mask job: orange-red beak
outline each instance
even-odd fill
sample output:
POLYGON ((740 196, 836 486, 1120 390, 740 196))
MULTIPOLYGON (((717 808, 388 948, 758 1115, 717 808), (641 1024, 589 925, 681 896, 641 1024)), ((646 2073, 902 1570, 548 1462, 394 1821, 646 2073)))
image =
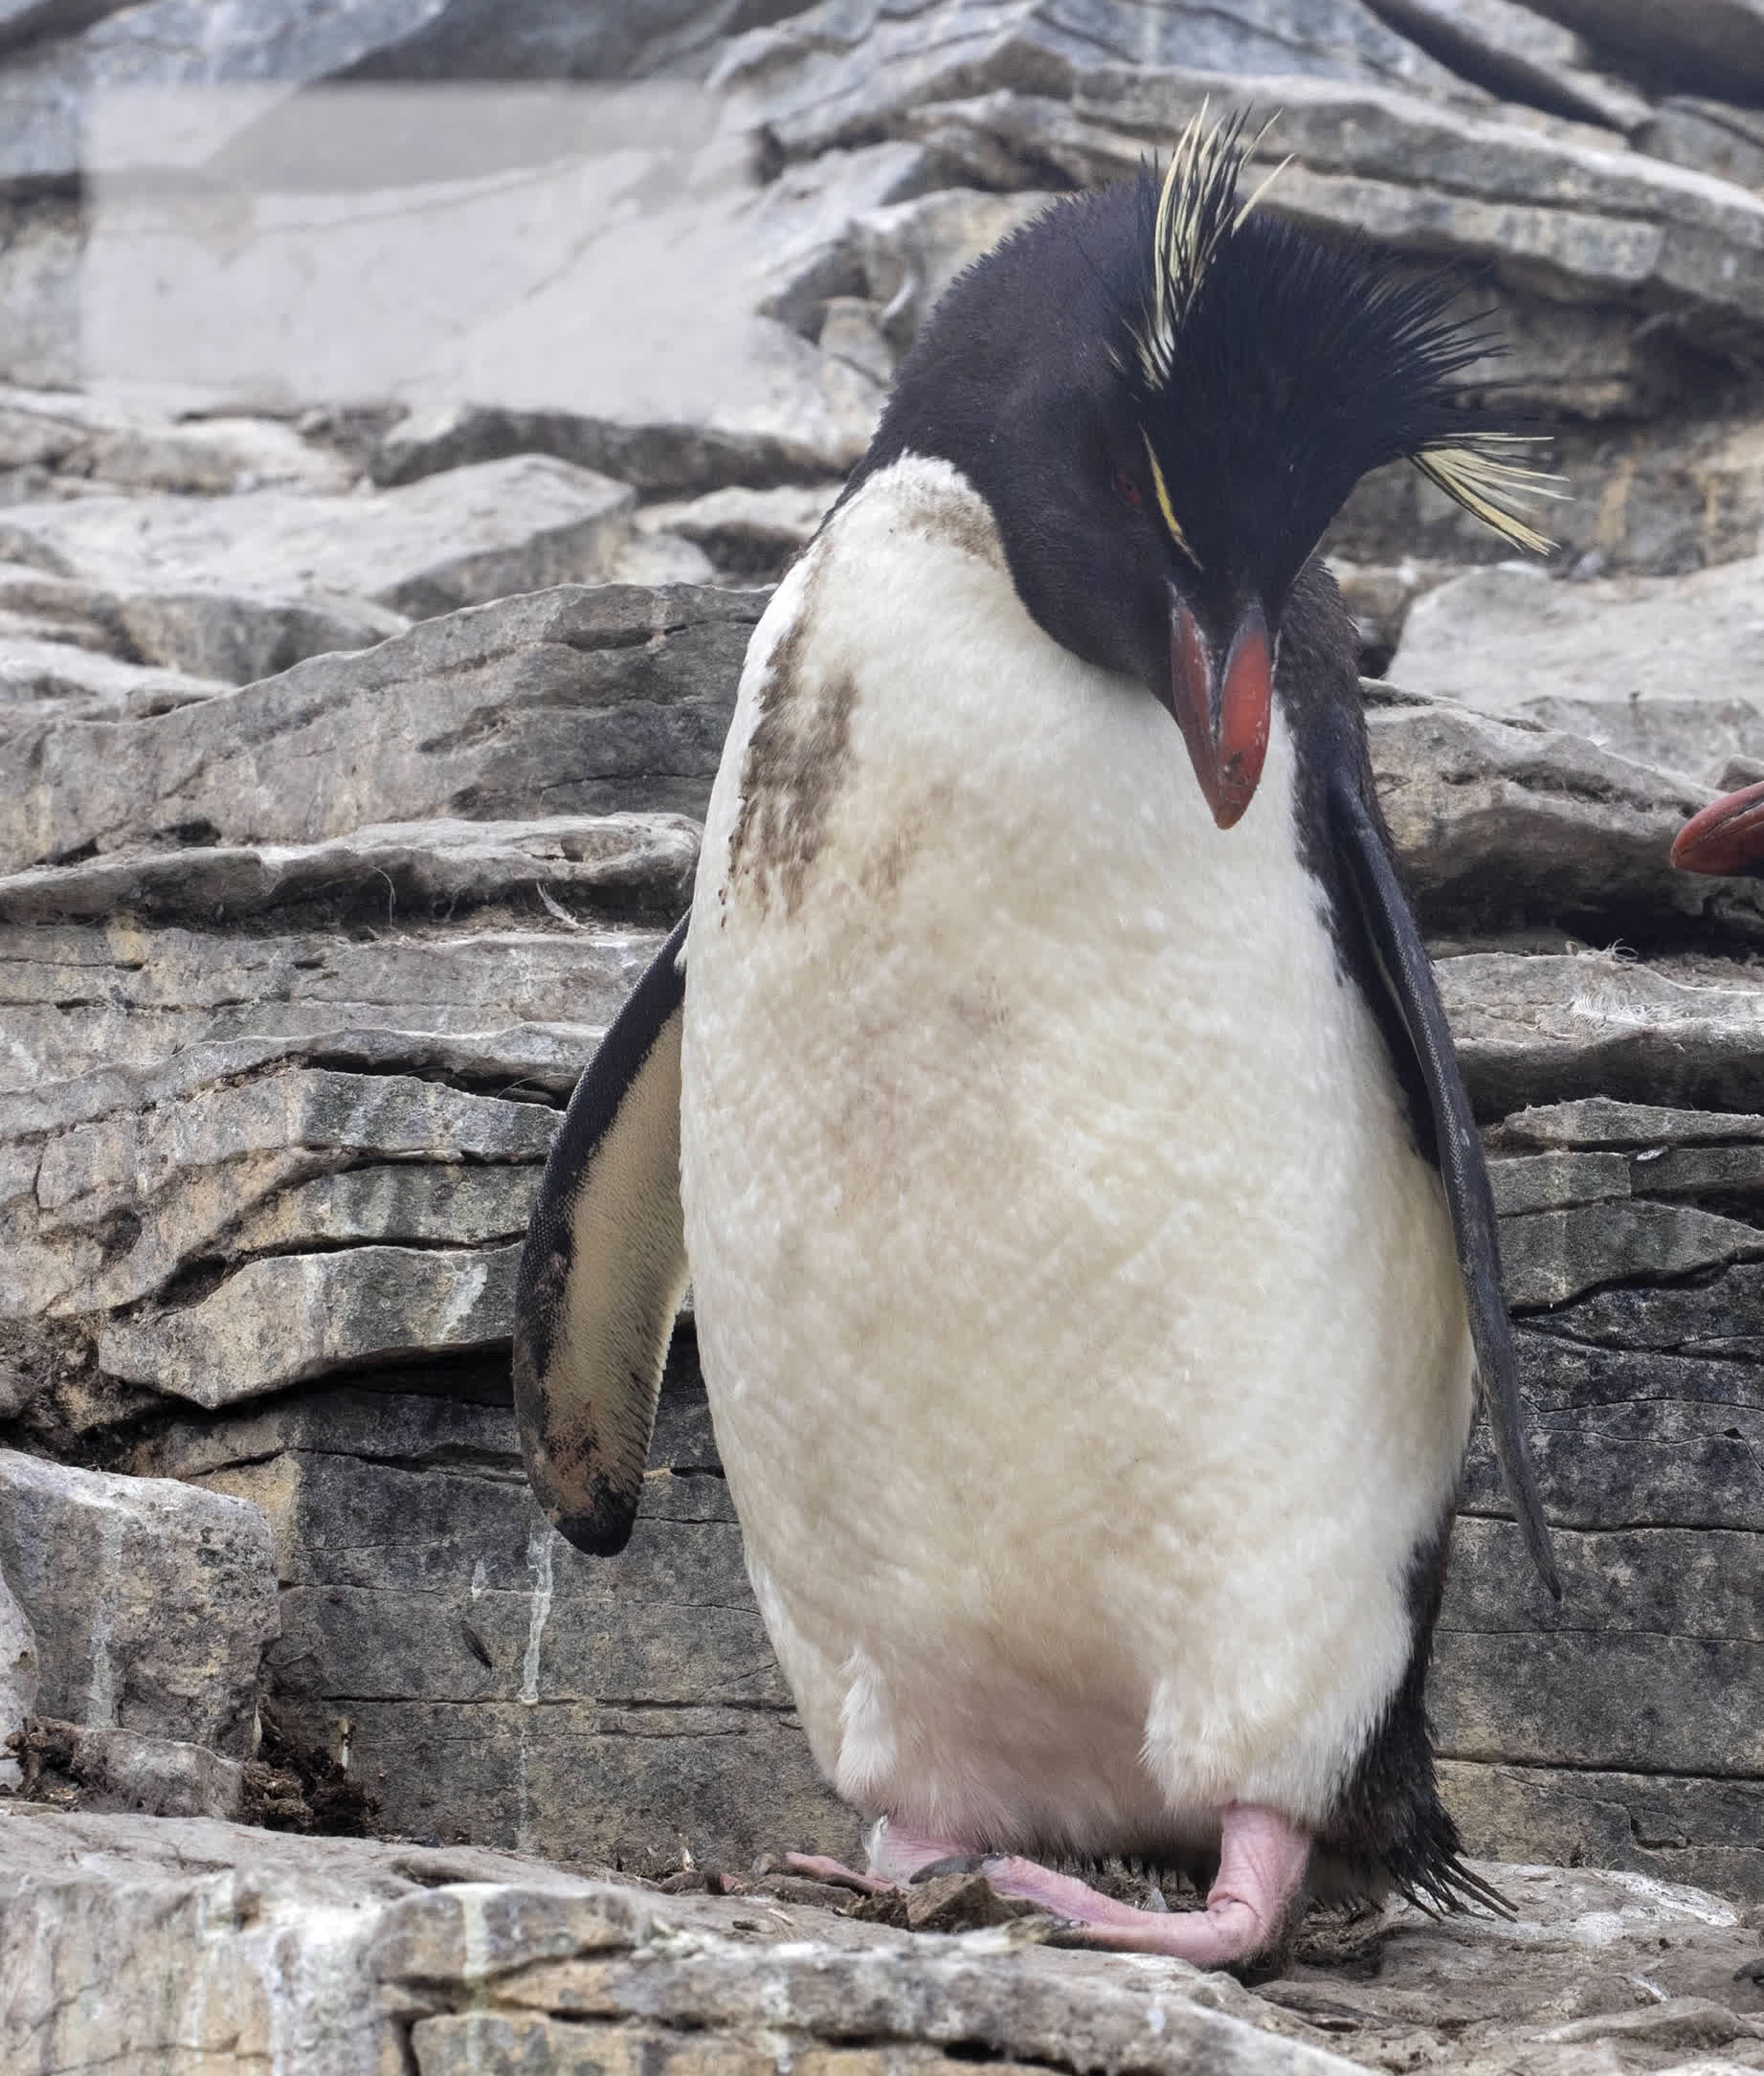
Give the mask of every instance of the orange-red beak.
POLYGON ((1172 594, 1171 709, 1182 731, 1195 770, 1218 828, 1230 829, 1245 812, 1259 783, 1267 748, 1271 706, 1272 645, 1262 608, 1253 601, 1245 608, 1222 658, 1210 642, 1185 599, 1172 594))
POLYGON ((1671 864, 1682 870, 1719 876, 1744 876, 1764 868, 1764 782, 1759 782, 1716 800, 1690 819, 1678 834, 1670 852, 1671 864))

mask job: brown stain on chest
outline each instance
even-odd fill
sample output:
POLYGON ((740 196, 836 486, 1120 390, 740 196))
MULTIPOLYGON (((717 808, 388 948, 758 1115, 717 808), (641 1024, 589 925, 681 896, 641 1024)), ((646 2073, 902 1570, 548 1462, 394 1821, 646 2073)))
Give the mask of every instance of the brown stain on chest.
MULTIPOLYGON (((851 766, 851 716, 859 701, 859 687, 850 670, 817 671, 813 664, 819 575, 813 558, 828 551, 825 535, 810 551, 803 595, 794 622, 775 645, 759 697, 759 713, 743 763, 740 806, 730 846, 729 887, 749 890, 764 910, 775 889, 789 916, 798 912, 808 876, 825 842, 831 811, 851 766)), ((940 484, 895 485, 894 527, 984 563, 1010 577, 1002 542, 991 513, 976 494, 940 484)), ((859 874, 867 893, 884 893, 897 884, 923 834, 923 814, 899 831, 883 855, 859 874)))
POLYGON ((775 888, 789 916, 797 913, 808 875, 825 841, 829 814, 851 760, 850 725, 859 691, 851 672, 816 673, 810 663, 817 586, 812 569, 795 621, 775 645, 759 697, 759 713, 743 760, 740 808, 731 840, 729 881, 731 887, 750 887, 764 909, 775 888))

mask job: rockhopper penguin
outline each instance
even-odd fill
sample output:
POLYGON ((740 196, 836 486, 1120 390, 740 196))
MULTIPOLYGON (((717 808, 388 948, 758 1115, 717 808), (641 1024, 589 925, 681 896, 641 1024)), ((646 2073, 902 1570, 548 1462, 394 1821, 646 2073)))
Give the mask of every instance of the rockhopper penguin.
POLYGON ((517 1401, 530 1478, 553 1523, 584 1550, 616 1551, 631 1532, 671 1320, 690 1269, 703 1373, 758 1603, 823 1772, 872 1818, 871 1875, 900 1881, 958 1856, 1112 1945, 1235 1965, 1279 1943, 1308 1888, 1488 1900, 1437 1796, 1421 1692, 1478 1369, 1509 1493, 1537 1566, 1555 1584, 1520 1417, 1487 1185, 1467 1100, 1372 788, 1350 619, 1313 550, 1360 476, 1402 456, 1515 544, 1543 545, 1514 507, 1530 473, 1456 382, 1487 343, 1450 321, 1451 289, 1359 244, 1328 247, 1245 200, 1239 131, 1195 124, 1157 176, 1060 202, 960 278, 909 354, 868 456, 756 628, 709 810, 693 904, 586 1072, 553 1152, 521 1267, 515 1353, 517 1401), (1204 1911, 1136 1911, 1029 1858, 1124 1854, 1217 1866, 1204 1911))

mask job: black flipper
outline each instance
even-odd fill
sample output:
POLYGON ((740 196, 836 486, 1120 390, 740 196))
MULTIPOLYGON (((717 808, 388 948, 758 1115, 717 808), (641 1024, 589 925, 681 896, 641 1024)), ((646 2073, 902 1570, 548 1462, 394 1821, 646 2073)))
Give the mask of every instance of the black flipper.
POLYGON ((1428 957, 1388 850, 1388 839, 1362 789, 1361 775, 1346 755, 1332 758, 1327 795, 1331 843, 1356 901, 1380 974, 1395 1004, 1427 1095, 1461 1268, 1478 1369, 1495 1453, 1530 1557, 1552 1595, 1560 1599, 1561 1589, 1529 1446, 1522 1426, 1516 1364, 1501 1276, 1495 1216, 1482 1148, 1428 957))
POLYGON ((635 1524, 669 1337, 688 1282, 679 1182, 681 1055, 686 920, 682 918, 617 1016, 578 1083, 549 1155, 526 1236, 517 1282, 513 1350, 514 1399, 527 1478, 549 1520, 577 1548, 603 1555, 623 1550, 635 1524))

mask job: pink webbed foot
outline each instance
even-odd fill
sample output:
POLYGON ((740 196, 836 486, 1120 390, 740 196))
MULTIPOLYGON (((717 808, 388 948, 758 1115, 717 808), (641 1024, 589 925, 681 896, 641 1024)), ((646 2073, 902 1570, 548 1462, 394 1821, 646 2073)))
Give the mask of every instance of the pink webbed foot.
POLYGON ((883 1826, 871 1848, 872 1873, 905 1882, 952 1857, 982 1871, 998 1893, 1029 1901, 1081 1929, 1085 1944, 1108 1950, 1170 1955, 1202 1967, 1224 1967, 1250 1961, 1278 1944, 1287 1928, 1309 1864, 1310 1841, 1306 1835, 1271 1809, 1233 1803, 1222 1812, 1220 1864, 1203 1910, 1162 1913, 1140 1909, 1102 1894, 1078 1879, 1059 1874, 1016 1855, 968 1855, 960 1845, 883 1826))
POLYGON ((826 1855, 788 1852, 783 1857, 785 1871, 834 1886, 850 1888, 860 1894, 875 1894, 889 1891, 897 1886, 892 1880, 853 1870, 837 1860, 826 1855))

